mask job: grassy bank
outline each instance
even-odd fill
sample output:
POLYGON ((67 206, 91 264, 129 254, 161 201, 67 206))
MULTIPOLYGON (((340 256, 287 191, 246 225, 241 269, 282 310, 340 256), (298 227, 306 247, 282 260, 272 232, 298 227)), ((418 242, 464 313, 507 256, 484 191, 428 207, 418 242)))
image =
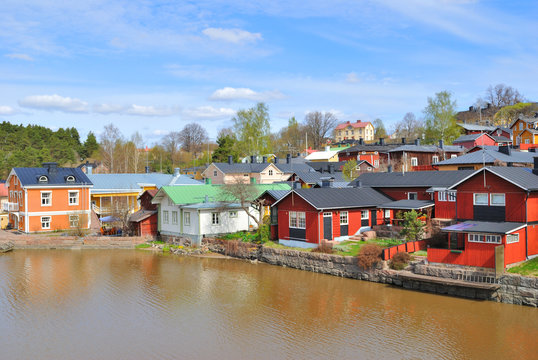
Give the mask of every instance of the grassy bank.
POLYGON ((510 273, 518 274, 526 276, 538 276, 538 257, 534 258, 525 262, 520 265, 511 268, 507 270, 510 273))

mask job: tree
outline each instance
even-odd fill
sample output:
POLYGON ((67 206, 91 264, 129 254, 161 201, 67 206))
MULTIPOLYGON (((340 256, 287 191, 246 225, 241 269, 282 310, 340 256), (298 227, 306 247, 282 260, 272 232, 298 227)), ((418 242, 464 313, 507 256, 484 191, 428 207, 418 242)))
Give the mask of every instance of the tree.
POLYGON ((327 112, 323 113, 318 111, 308 113, 305 117, 305 126, 309 137, 312 141, 313 147, 315 149, 319 149, 327 137, 327 135, 332 133, 333 129, 336 127, 338 120, 332 112, 327 112))
POLYGON ((342 169, 343 176, 346 181, 351 181, 355 179, 358 175, 357 165, 357 161, 355 160, 348 160, 344 165, 342 169))
MULTIPOLYGON (((164 150, 168 153, 172 168, 174 165, 174 161, 175 161, 181 145, 181 141, 179 132, 174 132, 174 131, 165 135, 162 142, 164 147, 164 150)), ((162 158, 163 154, 160 154, 162 158)))
POLYGON ((414 113, 408 112, 401 121, 395 124, 395 135, 400 138, 413 139, 420 138, 422 134, 423 130, 423 125, 420 121, 416 119, 414 113))
POLYGON ((236 146, 236 142, 235 138, 229 135, 222 135, 217 139, 217 143, 218 147, 215 150, 212 155, 212 162, 228 162, 228 156, 233 156, 233 161, 236 162, 239 158, 239 154, 238 150, 236 146))
POLYGON ((239 203, 241 208, 245 211, 250 218, 254 220, 258 227, 258 229, 261 229, 263 224, 263 207, 266 202, 262 199, 257 199, 258 192, 255 185, 243 182, 242 176, 237 178, 234 182, 223 185, 221 188, 219 197, 223 203, 239 203), (251 207, 258 211, 258 217, 251 213, 250 209, 251 207))
POLYGON ((109 124, 105 126, 103 133, 100 136, 101 153, 103 161, 103 165, 108 169, 109 173, 112 173, 116 171, 117 161, 116 157, 118 156, 117 152, 119 146, 121 146, 123 137, 119 129, 112 124, 109 124))
POLYGON ((520 94, 518 90, 504 84, 497 84, 494 88, 491 84, 486 91, 485 100, 491 104, 495 107, 500 108, 506 106, 514 105, 521 102, 524 102, 525 100, 524 96, 520 94))
POLYGON ((279 133, 275 135, 274 143, 278 144, 277 148, 280 155, 292 153, 302 152, 304 144, 306 131, 305 126, 301 124, 297 121, 295 117, 291 117, 288 121, 288 125, 281 129, 279 133))
POLYGON ((375 130, 374 138, 376 139, 385 138, 387 137, 387 134, 386 129, 383 122, 380 118, 378 118, 374 120, 373 123, 375 130))
POLYGON ((93 154, 99 149, 99 145, 95 136, 93 132, 90 131, 88 134, 86 139, 84 143, 81 147, 80 154, 81 160, 92 157, 93 154))
POLYGON ((538 110, 538 106, 536 104, 527 102, 526 104, 522 102, 513 105, 509 105, 502 108, 496 113, 494 117, 494 121, 495 125, 508 127, 518 118, 519 114, 528 115, 532 114, 538 110))
POLYGON ((431 143, 441 140, 450 143, 460 135, 460 130, 456 123, 455 114, 456 116, 456 101, 452 100, 450 91, 441 91, 432 98, 428 97, 428 104, 424 110, 425 120, 425 126, 426 142, 431 143))
POLYGON ((254 107, 244 110, 239 110, 234 118, 232 118, 234 130, 238 141, 237 145, 241 154, 248 154, 253 155, 270 153, 272 147, 270 141, 270 124, 268 110, 267 106, 263 103, 259 103, 254 107))
POLYGON ((416 241, 421 240, 424 233, 425 224, 418 218, 422 215, 414 210, 410 210, 412 211, 405 212, 403 218, 403 228, 400 234, 405 237, 407 241, 416 241))
POLYGON ((202 126, 196 123, 191 123, 186 125, 178 134, 178 139, 181 144, 182 149, 186 151, 194 154, 194 157, 196 157, 197 153, 201 151, 202 144, 208 141, 208 137, 207 132, 202 126))

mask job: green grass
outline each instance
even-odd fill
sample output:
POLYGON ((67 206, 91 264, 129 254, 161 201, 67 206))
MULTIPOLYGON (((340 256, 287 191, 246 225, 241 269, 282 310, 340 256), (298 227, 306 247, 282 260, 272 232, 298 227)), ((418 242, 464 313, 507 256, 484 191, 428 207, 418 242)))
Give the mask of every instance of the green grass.
POLYGON ((309 252, 313 249, 309 248, 292 247, 283 245, 282 245, 272 241, 269 241, 263 244, 266 247, 281 249, 296 250, 300 251, 309 252))
POLYGON ((152 246, 150 243, 141 243, 143 244, 139 244, 135 246, 136 249, 140 249, 149 248, 152 246))
POLYGON ((421 250, 417 251, 411 254, 418 256, 427 256, 427 251, 425 250, 421 250))
POLYGON ((520 265, 508 269, 508 272, 527 276, 538 276, 538 257, 537 257, 523 263, 520 265))

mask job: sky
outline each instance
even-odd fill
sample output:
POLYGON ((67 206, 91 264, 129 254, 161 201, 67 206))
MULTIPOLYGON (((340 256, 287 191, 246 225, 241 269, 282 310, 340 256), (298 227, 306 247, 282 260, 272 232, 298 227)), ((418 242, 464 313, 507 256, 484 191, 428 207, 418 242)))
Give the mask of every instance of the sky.
POLYGON ((404 1, 316 0, 303 1, 213 0, 181 1, 169 0, 3 0, 0 16, 0 120, 24 125, 37 124, 52 128, 77 127, 83 139, 90 130, 99 136, 105 125, 113 122, 127 138, 137 130, 149 146, 169 132, 181 130, 186 124, 195 122, 205 127, 213 141, 220 129, 230 127, 236 111, 249 108, 262 100, 269 107, 271 131, 279 131, 293 115, 300 121, 309 111, 331 111, 342 121, 382 119, 389 130, 410 111, 421 117, 428 98, 443 90, 451 91, 459 110, 465 110, 483 96, 488 86, 502 83, 517 89, 528 99, 538 101, 538 1, 409 0, 404 1))

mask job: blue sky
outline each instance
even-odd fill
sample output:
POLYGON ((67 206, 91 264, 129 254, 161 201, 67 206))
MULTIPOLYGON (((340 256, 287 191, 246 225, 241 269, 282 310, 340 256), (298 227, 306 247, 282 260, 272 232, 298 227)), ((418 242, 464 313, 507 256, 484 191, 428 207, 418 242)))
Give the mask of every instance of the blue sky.
POLYGON ((114 123, 127 136, 138 130, 149 146, 169 131, 180 130, 186 123, 197 122, 204 126, 213 139, 221 128, 228 127, 235 112, 263 101, 268 104, 273 132, 285 126, 290 115, 302 119, 310 110, 333 111, 341 121, 383 119, 388 129, 410 111, 420 117, 428 96, 445 89, 452 92, 461 111, 473 104, 489 85, 501 83, 514 87, 531 100, 538 100, 538 4, 532 1, 400 0, 361 1, 357 0, 309 1, 206 0, 190 1, 87 0, 83 1, 31 0, 4 0, 0 20, 0 119, 14 123, 46 125, 52 128, 74 126, 85 136, 89 130, 99 134, 107 123, 114 123))

